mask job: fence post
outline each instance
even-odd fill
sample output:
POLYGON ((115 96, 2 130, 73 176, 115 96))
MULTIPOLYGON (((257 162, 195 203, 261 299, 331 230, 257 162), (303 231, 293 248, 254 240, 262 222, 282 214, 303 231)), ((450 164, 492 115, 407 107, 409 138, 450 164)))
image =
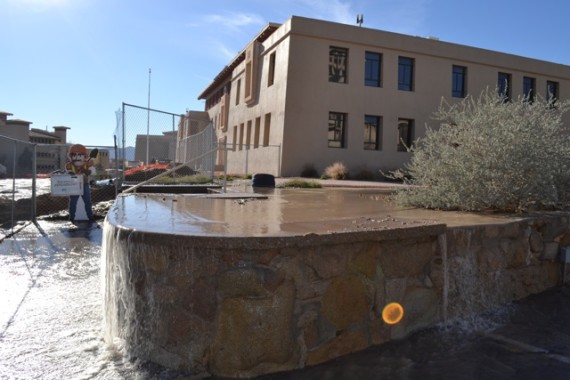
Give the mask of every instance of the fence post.
POLYGON ((32 164, 32 203, 31 218, 32 222, 36 223, 37 208, 37 193, 36 189, 37 189, 36 185, 37 185, 36 179, 37 175, 37 145, 35 144, 33 145, 32 164))
POLYGON ((278 156, 277 163, 278 161, 277 176, 280 177, 281 177, 281 144, 279 144, 278 147, 278 156))
POLYGON ((126 147, 125 148, 126 142, 126 129, 125 125, 126 123, 125 121, 126 117, 125 108, 125 104, 123 101, 122 106, 122 138, 121 157, 123 170, 121 172, 121 184, 126 181, 125 180, 125 175, 126 147))
POLYGON ((248 168, 249 150, 249 145, 246 145, 246 149, 245 156, 246 154, 245 161, 245 176, 247 179, 248 172, 248 168))
POLYGON ((227 191, 227 166, 228 152, 227 145, 228 144, 224 143, 224 175, 223 190, 225 194, 227 191))
POLYGON ((12 163, 12 179, 13 183, 12 188, 12 195, 11 216, 11 226, 13 232, 15 217, 15 201, 16 185, 15 181, 16 175, 16 157, 17 145, 17 141, 14 141, 14 145, 12 163))

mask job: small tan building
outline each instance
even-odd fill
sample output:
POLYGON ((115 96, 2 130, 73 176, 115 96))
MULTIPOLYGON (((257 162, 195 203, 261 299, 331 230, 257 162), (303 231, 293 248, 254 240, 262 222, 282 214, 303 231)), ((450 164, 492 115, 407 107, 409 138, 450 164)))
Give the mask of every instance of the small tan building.
MULTIPOLYGON (((514 98, 521 95, 570 99, 570 66, 440 41, 436 39, 410 36, 383 31, 293 16, 283 24, 269 24, 225 67, 198 97, 206 100, 206 109, 214 125, 219 141, 228 146, 228 172, 237 174, 263 172, 281 176, 298 176, 307 164, 321 172, 335 161, 341 161, 353 172, 365 169, 373 171, 399 168, 410 159, 404 145, 425 134, 425 124, 437 127, 431 118, 444 97, 451 104, 470 94, 477 96, 487 88, 496 88, 506 95, 514 98)), ((224 158, 219 153, 218 164, 224 158)))

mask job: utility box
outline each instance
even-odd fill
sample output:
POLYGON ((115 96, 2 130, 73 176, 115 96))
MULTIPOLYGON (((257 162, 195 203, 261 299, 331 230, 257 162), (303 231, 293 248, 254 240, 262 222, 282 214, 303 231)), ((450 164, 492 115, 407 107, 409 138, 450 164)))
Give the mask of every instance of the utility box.
POLYGON ((51 196, 60 196, 83 195, 83 175, 57 174, 59 175, 51 175, 51 196))

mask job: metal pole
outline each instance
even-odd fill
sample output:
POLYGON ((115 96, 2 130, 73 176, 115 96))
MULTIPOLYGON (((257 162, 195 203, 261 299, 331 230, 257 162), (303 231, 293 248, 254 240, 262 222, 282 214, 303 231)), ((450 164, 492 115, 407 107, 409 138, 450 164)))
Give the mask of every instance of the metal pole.
POLYGON ((147 113, 147 131, 146 152, 146 163, 148 166, 149 162, 149 130, 150 120, 149 122, 150 116, 150 101, 151 81, 151 68, 149 68, 148 90, 147 113))
POLYGON ((224 140, 223 146, 224 156, 224 175, 223 188, 223 192, 226 193, 227 191, 227 165, 228 153, 227 144, 224 140))
POLYGON ((122 166, 121 177, 121 183, 123 183, 125 179, 124 173, 125 165, 125 159, 126 159, 125 155, 126 155, 125 149, 126 140, 125 142, 126 136, 125 138, 126 133, 125 126, 125 104, 123 101, 122 106, 122 153, 121 157, 123 162, 122 166))
POLYGON ((32 213, 31 218, 34 223, 36 222, 37 208, 36 210, 37 204, 37 200, 36 195, 37 197, 36 188, 37 165, 37 145, 33 145, 32 171, 32 213))
POLYGON ((248 166, 249 150, 249 145, 247 145, 246 148, 245 166, 245 176, 247 179, 248 171, 248 166))
POLYGON ((281 175, 281 146, 279 143, 278 148, 278 161, 277 176, 280 177, 281 175))
POLYGON ((12 234, 14 231, 15 208, 15 203, 16 183, 15 178, 16 180, 16 157, 17 145, 17 141, 14 141, 13 157, 12 158, 13 162, 12 163, 12 199, 11 220, 11 226, 12 234))

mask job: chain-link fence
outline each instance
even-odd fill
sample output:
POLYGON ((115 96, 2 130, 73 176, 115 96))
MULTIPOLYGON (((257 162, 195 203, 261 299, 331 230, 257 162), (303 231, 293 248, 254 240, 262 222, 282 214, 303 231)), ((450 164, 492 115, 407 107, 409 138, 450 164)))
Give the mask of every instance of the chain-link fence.
POLYGON ((37 188, 35 173, 35 145, 4 136, 0 136, 0 229, 13 229, 18 220, 27 221, 35 219, 35 208, 33 202, 36 196, 37 188))
POLYGON ((119 161, 124 171, 144 165, 169 164, 176 162, 176 150, 177 132, 180 121, 181 115, 123 103, 122 110, 118 113, 117 138, 119 161))
MULTIPOLYGON (((55 196, 51 194, 51 175, 57 171, 65 171, 65 165, 68 159, 67 154, 71 144, 39 144, 23 141, 0 135, 0 229, 5 230, 13 229, 19 222, 28 221, 35 221, 36 217, 51 214, 59 213, 62 218, 66 218, 70 198, 66 196, 55 196)), ((111 158, 113 147, 97 147, 99 154, 93 159, 92 174, 89 178, 91 186, 91 196, 93 204, 114 199, 117 193, 117 189, 114 180, 115 166, 111 158)), ((96 147, 87 147, 93 149, 96 147)))
POLYGON ((123 103, 122 109, 117 116, 117 134, 119 142, 119 160, 122 171, 122 182, 124 191, 136 191, 146 185, 193 185, 209 183, 213 184, 216 168, 216 159, 218 152, 216 134, 208 118, 199 120, 193 119, 190 114, 182 115, 141 107, 123 103))
POLYGON ((257 173, 264 173, 271 174, 277 177, 280 176, 280 171, 281 145, 266 145, 262 146, 250 145, 229 144, 226 146, 227 152, 227 172, 233 174, 248 176, 257 173))

